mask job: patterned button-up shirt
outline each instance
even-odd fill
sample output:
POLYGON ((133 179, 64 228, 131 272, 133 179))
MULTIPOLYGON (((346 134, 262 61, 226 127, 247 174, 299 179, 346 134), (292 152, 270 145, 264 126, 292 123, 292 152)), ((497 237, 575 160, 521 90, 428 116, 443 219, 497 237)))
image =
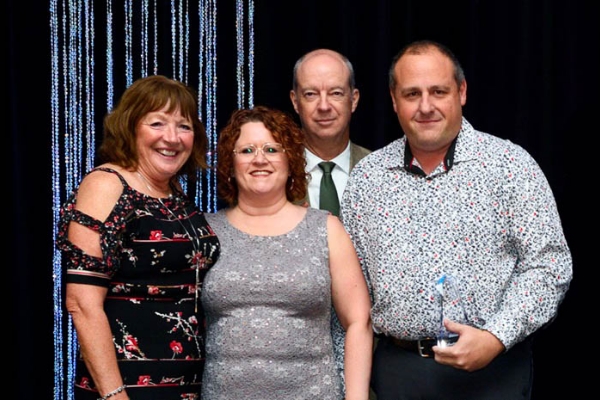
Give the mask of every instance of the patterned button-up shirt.
POLYGON ((442 305, 436 283, 444 275, 453 277, 457 284, 467 324, 492 332, 508 349, 553 319, 572 279, 572 258, 563 231, 555 200, 548 182, 538 164, 523 148, 511 142, 476 130, 464 119, 454 149, 453 159, 443 163, 428 176, 407 171, 404 165, 405 152, 407 144, 405 136, 372 153, 356 165, 352 172, 342 199, 341 218, 353 240, 372 295, 372 319, 375 332, 410 340, 435 336, 440 326, 442 305))

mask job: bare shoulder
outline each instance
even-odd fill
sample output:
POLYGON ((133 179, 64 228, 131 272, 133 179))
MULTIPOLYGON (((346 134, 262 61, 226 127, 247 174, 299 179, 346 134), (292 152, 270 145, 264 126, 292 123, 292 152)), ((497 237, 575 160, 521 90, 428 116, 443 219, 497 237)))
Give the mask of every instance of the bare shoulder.
MULTIPOLYGON (((94 170, 85 176, 81 182, 78 189, 76 208, 85 213, 98 219, 103 220, 113 208, 123 191, 123 185, 118 175, 107 171, 99 170, 94 170)), ((117 168, 113 168, 120 173, 117 168)))
POLYGON ((333 215, 329 215, 327 219, 327 225, 329 236, 336 238, 343 237, 348 235, 342 223, 338 217, 333 215))
MULTIPOLYGON (((82 180, 79 186, 79 190, 85 190, 91 188, 95 189, 96 191, 109 190, 116 188, 122 188, 122 184, 117 174, 113 172, 102 169, 94 169, 87 174, 82 180)), ((122 176, 124 175, 122 168, 111 166, 109 163, 97 168, 112 169, 122 176)))

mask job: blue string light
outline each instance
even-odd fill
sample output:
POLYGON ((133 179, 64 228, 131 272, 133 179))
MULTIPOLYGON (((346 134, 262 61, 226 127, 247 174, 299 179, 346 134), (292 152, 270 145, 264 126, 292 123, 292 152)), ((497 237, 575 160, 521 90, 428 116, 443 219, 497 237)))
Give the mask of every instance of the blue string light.
MULTIPOLYGON (((97 75, 95 58, 97 42, 95 26, 97 19, 93 0, 50 0, 51 92, 50 96, 52 133, 52 206, 53 218, 52 243, 56 237, 60 207, 85 173, 94 166, 96 134, 96 100, 95 92, 97 75)), ((123 36, 125 85, 129 86, 133 81, 134 60, 139 56, 141 76, 159 73, 158 51, 166 50, 159 46, 158 0, 124 1, 123 10, 124 29, 114 25, 115 17, 112 0, 105 2, 105 50, 106 71, 102 70, 100 75, 106 80, 106 111, 113 108, 115 92, 114 50, 114 32, 121 32, 123 36), (135 33, 140 35, 140 45, 138 50, 133 45, 135 33), (133 11, 136 4, 141 6, 140 12, 133 11)), ((198 32, 199 36, 197 88, 200 118, 205 124, 208 140, 207 162, 211 167, 216 165, 217 123, 217 0, 198 0, 198 32)), ((72 400, 74 396, 75 358, 78 348, 77 337, 70 317, 63 308, 62 254, 54 246, 52 267, 54 315, 54 400, 72 400)), ((249 107, 253 107, 254 54, 254 0, 247 0, 247 23, 244 19, 244 0, 237 0, 236 7, 237 65, 238 103, 242 107, 247 95, 249 107), (248 49, 245 48, 244 23, 248 30, 248 49), (243 71, 248 67, 247 78, 243 71)), ((171 52, 173 77, 187 83, 189 74, 191 21, 190 0, 171 0, 171 52)), ((200 208, 212 212, 217 211, 216 175, 210 168, 205 174, 205 181, 199 171, 195 200, 200 208)))

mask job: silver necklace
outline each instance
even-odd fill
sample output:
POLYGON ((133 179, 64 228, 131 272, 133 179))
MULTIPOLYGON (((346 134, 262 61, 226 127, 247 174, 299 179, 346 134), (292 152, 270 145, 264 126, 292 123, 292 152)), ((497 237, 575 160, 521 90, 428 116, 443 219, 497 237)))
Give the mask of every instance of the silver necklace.
MULTIPOLYGON (((194 251, 192 255, 193 264, 195 267, 195 278, 196 282, 195 293, 195 312, 197 312, 198 307, 199 275, 200 265, 199 267, 200 249, 199 237, 184 207, 182 207, 183 214, 184 214, 189 225, 194 233, 194 235, 191 234, 178 216, 165 204, 160 196, 157 199, 162 206, 181 226, 187 235, 192 245, 194 251)), ((135 170, 149 191, 160 194, 141 173, 139 170, 135 170)))

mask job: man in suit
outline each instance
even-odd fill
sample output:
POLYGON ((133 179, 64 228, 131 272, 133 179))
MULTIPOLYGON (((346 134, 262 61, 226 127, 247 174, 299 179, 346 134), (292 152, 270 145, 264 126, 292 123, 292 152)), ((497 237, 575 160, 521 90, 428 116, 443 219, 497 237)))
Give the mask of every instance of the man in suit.
MULTIPOLYGON (((306 170, 311 176, 308 188, 308 195, 304 204, 311 207, 329 209, 320 203, 320 186, 323 173, 318 164, 324 161, 331 161, 336 163, 331 172, 339 202, 345 188, 351 170, 359 160, 371 152, 371 151, 350 141, 350 122, 352 114, 357 107, 360 95, 355 85, 354 69, 350 61, 344 55, 329 49, 316 49, 300 57, 294 65, 293 74, 293 85, 290 96, 293 106, 299 117, 305 140, 305 151, 307 162, 306 170)), ((333 311, 331 328, 334 345, 336 363, 343 378, 344 338, 345 332, 336 315, 333 311)), ((337 216, 338 211, 331 211, 337 216)))
POLYGON ((358 161, 371 151, 350 141, 350 119, 358 104, 360 95, 355 85, 354 69, 350 61, 344 55, 329 49, 316 49, 300 57, 294 65, 293 74, 293 85, 290 96, 294 109, 298 114, 305 137, 307 172, 313 178, 309 181, 307 204, 317 208, 322 208, 320 202, 320 184, 323 173, 318 164, 323 161, 331 161, 335 163, 332 174, 338 196, 341 199, 350 171, 358 161))

